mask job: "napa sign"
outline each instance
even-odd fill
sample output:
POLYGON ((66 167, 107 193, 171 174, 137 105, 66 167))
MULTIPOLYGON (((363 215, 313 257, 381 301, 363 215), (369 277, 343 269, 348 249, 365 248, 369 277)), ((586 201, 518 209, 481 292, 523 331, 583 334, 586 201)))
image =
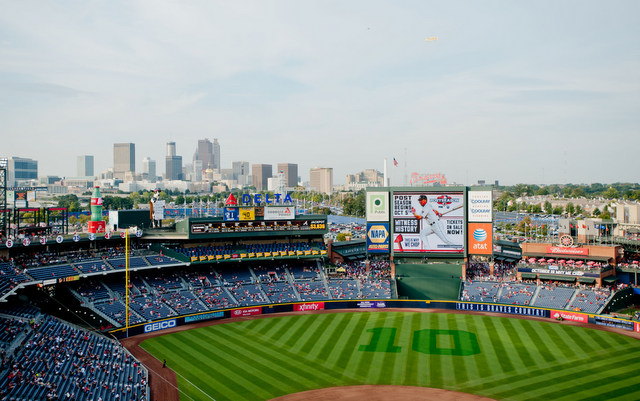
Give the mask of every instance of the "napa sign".
POLYGON ((389 223, 367 223, 367 252, 372 253, 389 253, 390 236, 389 233, 389 223))
POLYGON ((253 204, 254 205, 282 205, 294 203, 291 197, 288 193, 283 196, 282 194, 243 194, 241 199, 241 203, 247 205, 253 204))

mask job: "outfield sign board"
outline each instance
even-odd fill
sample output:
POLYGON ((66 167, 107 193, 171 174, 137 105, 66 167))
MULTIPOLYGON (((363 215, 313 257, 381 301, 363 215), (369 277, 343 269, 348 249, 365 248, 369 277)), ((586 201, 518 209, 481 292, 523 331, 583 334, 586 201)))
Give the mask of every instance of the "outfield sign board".
POLYGON ((633 331, 635 327, 633 321, 628 321, 620 319, 601 316, 595 316, 594 319, 596 325, 600 325, 605 326, 617 328, 633 331))
POLYGON ((367 242, 367 253, 389 253, 390 249, 390 244, 389 223, 371 223, 367 222, 367 232, 366 236, 367 242))
POLYGON ((362 301, 357 303, 358 308, 368 308, 366 309, 373 308, 385 308, 387 307, 386 302, 382 301, 362 301))
POLYGON ((261 315, 262 313, 262 308, 260 307, 255 307, 253 308, 247 308, 235 309, 231 311, 231 316, 234 317, 246 316, 261 315))
POLYGON ((264 207, 264 220, 293 220, 295 217, 295 208, 291 206, 286 206, 284 207, 264 207))
POLYGON ((468 191, 468 222, 492 222, 492 191, 468 191))
POLYGON ((174 327, 176 327, 176 319, 170 319, 172 320, 167 320, 163 321, 155 322, 144 325, 144 332, 147 333, 166 329, 174 327))
POLYGON ((190 316, 186 316, 184 319, 185 323, 189 323, 206 320, 219 318, 223 318, 224 316, 224 312, 208 312, 210 313, 206 313, 190 316))
POLYGON ((544 317, 549 317, 549 310, 527 307, 507 305, 489 304, 483 304, 459 302, 456 305, 456 310, 480 311, 485 312, 491 312, 508 314, 544 317))
POLYGON ((389 192, 367 192, 366 199, 366 220, 372 222, 389 222, 389 192))
POLYGON ((588 315, 580 313, 569 312, 554 310, 550 312, 551 314, 550 318, 554 319, 558 319, 562 318, 564 320, 573 321, 583 323, 588 323, 588 315))
POLYGON ((325 308, 325 303, 323 302, 309 302, 311 303, 306 303, 294 304, 293 310, 296 311, 307 311, 324 310, 325 308))

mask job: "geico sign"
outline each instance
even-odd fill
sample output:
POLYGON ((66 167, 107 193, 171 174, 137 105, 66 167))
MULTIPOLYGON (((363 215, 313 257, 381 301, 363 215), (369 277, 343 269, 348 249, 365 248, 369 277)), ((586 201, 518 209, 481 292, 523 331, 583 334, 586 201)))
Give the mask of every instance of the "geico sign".
POLYGON ((160 322, 151 323, 144 326, 144 332, 146 333, 165 329, 173 327, 177 326, 176 325, 176 319, 171 319, 173 320, 169 320, 160 322))

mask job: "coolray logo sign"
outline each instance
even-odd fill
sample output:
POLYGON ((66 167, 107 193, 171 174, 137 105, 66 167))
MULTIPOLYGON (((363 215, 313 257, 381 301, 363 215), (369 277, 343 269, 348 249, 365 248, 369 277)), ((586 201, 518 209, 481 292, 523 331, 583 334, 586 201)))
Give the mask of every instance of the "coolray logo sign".
POLYGON ((169 320, 147 324, 144 327, 144 331, 145 333, 162 330, 174 327, 176 326, 176 319, 173 319, 169 320))
POLYGON ((492 223, 469 223, 468 227, 469 231, 468 243, 469 247, 469 254, 491 255, 493 251, 492 234, 492 223))
POLYGON ((584 314, 575 313, 558 311, 552 311, 550 317, 553 319, 557 319, 561 318, 565 320, 574 321, 584 323, 588 323, 588 316, 584 314))
POLYGON ((468 191, 468 222, 492 222, 492 191, 468 191))
POLYGON ((312 303, 294 304, 294 311, 307 311, 324 310, 325 308, 325 303, 323 302, 314 302, 312 303))
POLYGON ((236 309, 231 311, 231 316, 234 317, 247 316, 258 315, 262 314, 262 308, 258 307, 256 308, 248 308, 236 309))
POLYGON ((389 192, 367 192, 366 217, 367 221, 389 221, 389 192))

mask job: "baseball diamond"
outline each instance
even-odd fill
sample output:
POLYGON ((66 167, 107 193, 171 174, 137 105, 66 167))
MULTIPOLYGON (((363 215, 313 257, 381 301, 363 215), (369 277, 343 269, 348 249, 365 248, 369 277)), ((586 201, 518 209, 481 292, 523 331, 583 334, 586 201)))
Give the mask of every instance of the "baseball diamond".
POLYGON ((265 400, 289 394, 330 387, 370 385, 419 386, 463 392, 500 400, 551 399, 555 400, 602 399, 634 400, 640 398, 640 344, 636 339, 606 331, 541 321, 469 314, 454 314, 389 311, 371 311, 291 315, 236 321, 158 336, 144 341, 141 346, 176 372, 181 399, 250 400, 265 400))

